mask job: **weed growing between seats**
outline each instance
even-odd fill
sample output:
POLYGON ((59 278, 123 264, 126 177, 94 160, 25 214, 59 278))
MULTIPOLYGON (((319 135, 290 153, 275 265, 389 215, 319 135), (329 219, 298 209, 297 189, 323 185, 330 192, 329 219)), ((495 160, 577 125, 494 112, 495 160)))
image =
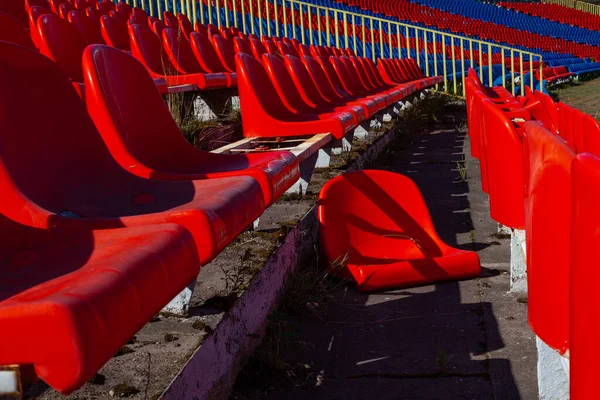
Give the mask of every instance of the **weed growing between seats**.
POLYGON ((196 147, 203 150, 212 150, 222 146, 231 142, 232 138, 232 132, 226 127, 232 127, 234 130, 241 125, 241 114, 239 109, 233 109, 231 102, 231 97, 225 101, 220 98, 215 99, 216 104, 222 101, 225 105, 216 119, 203 120, 199 119, 198 111, 195 108, 195 101, 197 94, 193 92, 183 92, 170 94, 166 96, 166 102, 173 118, 181 131, 186 140, 196 147))

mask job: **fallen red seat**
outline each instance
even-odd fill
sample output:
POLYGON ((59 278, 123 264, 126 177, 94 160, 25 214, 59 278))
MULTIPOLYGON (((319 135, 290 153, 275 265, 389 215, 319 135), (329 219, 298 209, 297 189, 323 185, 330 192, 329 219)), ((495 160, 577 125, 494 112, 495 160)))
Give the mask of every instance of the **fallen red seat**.
POLYGON ((598 228, 600 217, 600 209, 597 202, 600 197, 600 159, 593 155, 586 153, 577 156, 572 165, 572 199, 571 216, 572 220, 571 235, 570 281, 560 281, 560 285, 570 285, 570 324, 569 329, 570 349, 570 395, 573 400, 594 399, 597 393, 597 379, 596 368, 598 360, 595 349, 600 331, 600 322, 597 317, 597 311, 600 306, 597 288, 600 270, 596 267, 598 257, 597 253, 600 243, 600 232, 598 228))
MULTIPOLYGON (((63 394, 68 394, 82 386, 163 307, 198 275, 199 262, 192 236, 183 228, 174 224, 155 225, 142 227, 100 230, 70 229, 24 226, 0 214, 0 326, 6 328, 0 330, 0 365, 33 364, 37 375, 49 385, 63 394)), ((2 203, 2 211, 11 204, 2 203)))
POLYGON ((4 41, 14 43, 32 49, 36 48, 29 33, 27 32, 23 23, 10 14, 0 12, 0 41, 4 41))
POLYGON ((562 354, 569 349, 569 297, 571 222, 571 165, 576 155, 565 140, 552 133, 535 121, 529 121, 524 126, 525 137, 523 142, 525 159, 526 193, 525 204, 527 247, 528 311, 528 320, 535 334, 548 345, 562 354))
POLYGON ((493 219, 505 226, 515 229, 523 229, 525 225, 524 216, 523 152, 521 136, 517 132, 515 125, 507 115, 491 101, 484 97, 481 101, 481 111, 483 118, 483 122, 481 126, 481 138, 489 188, 490 214, 493 219))
POLYGON ((299 178, 299 167, 295 155, 286 151, 228 155, 211 153, 197 149, 187 142, 179 130, 163 100, 153 87, 151 78, 140 63, 132 57, 105 46, 94 46, 87 49, 83 57, 83 62, 86 79, 86 102, 89 112, 112 155, 123 168, 140 177, 165 180, 181 180, 202 179, 244 175, 251 176, 260 183, 264 195, 265 203, 268 207, 299 178), (140 95, 144 100, 143 108, 139 102, 140 95))
POLYGON ((295 113, 285 107, 262 64, 253 57, 243 53, 238 53, 235 58, 238 75, 238 87, 241 107, 244 111, 242 122, 245 137, 267 137, 290 136, 313 135, 319 133, 331 133, 334 138, 341 139, 354 128, 352 115, 348 113, 341 114, 323 119, 317 114, 295 113))
POLYGON ((253 178, 244 176, 194 181, 171 182, 142 179, 128 172, 114 160, 89 116, 83 103, 60 68, 53 62, 44 56, 16 45, 0 42, 0 86, 4 89, 0 101, 0 178, 2 187, 7 188, 3 194, 3 201, 13 206, 12 212, 6 215, 17 222, 37 227, 54 226, 74 226, 92 229, 138 226, 173 222, 183 226, 194 236, 202 264, 208 262, 264 211, 264 198, 259 184, 253 178), (31 118, 31 110, 36 110, 36 118, 31 118))
POLYGON ((341 175, 327 182, 319 195, 318 206, 322 257, 331 266, 333 275, 353 279, 360 291, 373 291, 424 284, 442 280, 471 278, 480 275, 479 258, 475 252, 456 249, 448 246, 437 235, 424 200, 415 183, 405 176, 385 171, 365 170, 341 175))
POLYGON ((131 54, 143 64, 154 78, 163 78, 169 86, 187 85, 195 85, 200 89, 209 89, 222 87, 226 87, 226 78, 224 75, 214 74, 217 79, 213 79, 212 74, 196 73, 191 73, 187 74, 179 73, 170 61, 168 56, 162 46, 160 40, 150 28, 144 25, 132 24, 129 29, 131 40, 131 54))

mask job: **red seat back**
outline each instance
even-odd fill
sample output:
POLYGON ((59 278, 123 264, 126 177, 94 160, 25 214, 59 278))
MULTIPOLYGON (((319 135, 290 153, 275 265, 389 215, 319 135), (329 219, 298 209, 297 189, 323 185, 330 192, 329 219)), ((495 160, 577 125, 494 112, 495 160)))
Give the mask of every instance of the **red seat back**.
POLYGON ((123 50, 130 51, 130 42, 127 30, 127 20, 123 21, 118 18, 111 17, 106 15, 103 15, 100 20, 100 24, 102 36, 105 43, 113 47, 123 50))
POLYGON ((493 102, 486 98, 481 101, 483 121, 481 132, 489 183, 490 206, 490 213, 492 218, 503 225, 515 229, 523 229, 525 225, 524 216, 524 206, 523 159, 522 141, 512 122, 501 109, 496 106, 493 102))
POLYGON ((267 54, 263 54, 262 59, 262 63, 274 86, 281 100, 290 111, 295 112, 311 112, 311 108, 307 104, 302 98, 283 62, 275 56, 267 54))
POLYGON ((563 354, 569 348, 569 284, 571 221, 571 166, 576 154, 564 140, 550 132, 537 122, 531 121, 525 124, 524 152, 527 189, 525 205, 527 246, 527 266, 529 307, 528 320, 534 332, 548 345, 563 354))
POLYGON ((33 42, 36 47, 39 48, 41 39, 38 28, 37 21, 40 16, 46 14, 51 14, 50 10, 46 8, 38 6, 32 6, 29 10, 28 14, 29 16, 29 21, 30 35, 33 42))
POLYGON ((194 30, 194 29, 191 22, 187 16, 183 14, 180 13, 176 15, 179 23, 179 26, 184 35, 188 40, 190 39, 190 35, 194 30))
POLYGON ((0 13, 9 14, 17 20, 25 27, 28 23, 28 17, 24 1, 20 0, 0 0, 0 13))
POLYGON ((235 53, 232 40, 230 40, 220 35, 213 35, 211 39, 214 49, 215 49, 220 61, 227 71, 231 72, 235 72, 235 53))
POLYGON ((194 55, 189 43, 178 30, 167 28, 162 31, 162 40, 163 46, 172 64, 178 72, 183 74, 198 73, 202 73, 204 72, 194 55))
MULTIPOLYGON (((93 204, 98 193, 112 194, 117 198, 129 175, 113 160, 88 114, 83 103, 62 69, 53 61, 37 53, 12 44, 0 43, 0 86, 3 92, 0 101, 0 178, 4 204, 12 204, 16 214, 8 217, 18 220, 40 217, 22 215, 24 209, 35 210, 31 202, 53 213, 78 210, 94 216, 94 208, 86 208, 86 204, 93 204), (35 118, 30 117, 33 109, 36 113, 35 118)), ((57 33, 75 33, 68 42, 75 41, 78 34, 74 27, 54 15, 40 17, 40 24, 56 19, 58 27, 66 29, 57 33)), ((63 41, 59 44, 65 46, 67 41, 63 41)))
POLYGON ((64 71, 69 78, 76 82, 83 82, 83 75, 81 65, 81 59, 86 43, 77 29, 71 24, 55 15, 49 14, 41 16, 38 20, 38 30, 40 33, 41 41, 40 52, 58 64, 64 71))
POLYGON ((164 30, 165 30, 167 26, 166 25, 163 21, 159 20, 157 20, 153 22, 151 27, 154 32, 159 38, 162 37, 162 34, 164 30))
POLYGON ((263 54, 267 53, 267 50, 261 41, 253 38, 250 38, 250 43, 252 51, 252 55, 258 60, 260 60, 263 54))
POLYGON ((35 46, 23 23, 11 15, 0 12, 0 41, 4 41, 18 44, 31 49, 35 49, 35 46))
POLYGON ((238 37, 233 38, 234 44, 234 49, 236 53, 238 52, 242 52, 253 56, 252 51, 249 41, 247 39, 245 40, 238 37))
POLYGON ((179 21, 176 16, 172 13, 168 11, 164 11, 163 16, 163 20, 168 28, 177 29, 178 29, 179 25, 179 21))
POLYGON ((71 11, 68 16, 68 21, 75 26, 80 33, 84 40, 88 44, 104 44, 100 30, 99 25, 95 24, 92 19, 84 14, 80 11, 71 11))
MULTIPOLYGON (((114 158, 125 168, 130 165, 139 164, 154 170, 163 171, 173 170, 175 163, 192 165, 195 161, 190 159, 174 160, 172 154, 182 154, 181 149, 191 146, 181 133, 150 76, 142 64, 130 55, 106 46, 94 46, 86 49, 83 59, 83 67, 86 72, 85 91, 88 111, 114 158), (143 105, 139 101, 140 97, 144 99, 143 105)), ((165 32, 174 30, 166 28, 165 32)), ((198 155, 202 153, 197 149, 198 155)))
POLYGON ((226 72, 225 68, 222 64, 213 46, 208 37, 196 32, 192 32, 190 36, 190 42, 192 50, 196 58, 204 70, 211 73, 226 72))
POLYGON ((307 56, 303 56, 302 61, 322 96, 329 101, 339 101, 342 97, 341 95, 332 84, 322 64, 314 58, 307 56))
POLYGON ((597 283, 599 278, 597 264, 597 250, 600 246, 600 231, 597 224, 600 219, 600 209, 597 202, 600 197, 600 159, 590 154, 579 154, 573 164, 572 169, 572 206, 571 211, 572 221, 570 282, 558 282, 564 284, 570 284, 570 316, 571 320, 569 333, 570 339, 570 395, 572 399, 590 399, 595 397, 597 392, 596 377, 597 354, 593 350, 597 345, 598 335, 600 331, 599 321, 596 314, 599 306, 597 292, 597 283))
POLYGON ((299 59, 288 54, 284 59, 286 67, 296 87, 300 93, 304 102, 315 107, 327 105, 327 102, 320 92, 302 61, 299 59))
POLYGON ((74 8, 68 3, 61 3, 59 7, 59 12, 58 14, 62 19, 67 20, 68 16, 68 13, 74 8))
POLYGON ((144 64, 148 70, 157 75, 172 75, 176 73, 175 69, 164 50, 158 37, 149 27, 135 24, 131 26, 129 32, 131 40, 131 52, 134 57, 144 64))

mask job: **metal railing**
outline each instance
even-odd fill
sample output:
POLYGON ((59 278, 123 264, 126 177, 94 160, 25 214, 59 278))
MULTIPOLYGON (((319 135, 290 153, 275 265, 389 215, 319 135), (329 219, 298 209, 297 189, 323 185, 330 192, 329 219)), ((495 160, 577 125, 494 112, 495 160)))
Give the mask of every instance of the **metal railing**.
POLYGON ((588 13, 595 15, 600 15, 600 6, 595 4, 588 3, 583 1, 571 0, 543 0, 544 3, 558 4, 559 5, 571 8, 588 13))
POLYGON ((464 80, 469 67, 476 68, 483 83, 492 86, 500 84, 505 87, 510 86, 514 96, 517 80, 522 96, 527 84, 535 88, 534 70, 539 70, 539 76, 542 77, 543 60, 541 55, 532 52, 395 21, 388 19, 314 4, 297 0, 126 0, 131 6, 142 6, 154 16, 162 16, 162 11, 180 12, 187 15, 192 23, 213 24, 217 26, 235 26, 246 34, 295 38, 305 45, 323 45, 341 48, 350 48, 358 55, 370 58, 374 61, 378 58, 414 58, 427 76, 443 76, 442 90, 464 96, 464 80))

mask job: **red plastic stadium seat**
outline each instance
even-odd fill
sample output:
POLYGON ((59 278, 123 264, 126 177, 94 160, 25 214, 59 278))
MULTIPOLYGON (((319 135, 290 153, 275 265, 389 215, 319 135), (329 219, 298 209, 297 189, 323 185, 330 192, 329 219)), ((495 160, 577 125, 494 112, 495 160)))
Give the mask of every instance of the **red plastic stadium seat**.
POLYGON ((162 21, 160 20, 156 20, 152 22, 151 28, 156 35, 160 38, 162 38, 162 34, 163 32, 167 27, 165 23, 162 21))
POLYGON ((263 195, 259 184, 253 178, 243 176, 193 181, 171 182, 142 179, 128 172, 114 160, 88 114, 83 103, 60 68, 46 57, 17 45, 0 42, 0 86, 4 89, 0 101, 0 178, 2 187, 7 188, 2 200, 13 208, 5 215, 14 221, 36 227, 54 226, 58 228, 70 226, 93 229, 104 229, 128 226, 140 226, 172 222, 185 227, 194 237, 201 263, 208 263, 234 238, 257 218, 264 209, 263 195), (31 119, 31 110, 36 110, 36 117, 31 119))
POLYGON ((192 23, 186 15, 179 13, 181 14, 177 14, 177 18, 179 23, 179 27, 186 39, 190 40, 190 34, 195 31, 194 30, 192 23))
POLYGON ((572 166, 572 206, 571 211, 572 225, 570 269, 570 281, 556 281, 562 285, 570 285, 570 328, 569 332, 570 346, 570 395, 573 400, 594 399, 597 393, 596 377, 597 354, 595 350, 600 332, 600 323, 596 313, 600 306, 597 290, 597 283, 600 276, 597 266, 597 250, 600 245, 600 232, 597 227, 600 216, 600 209, 597 202, 600 197, 600 159, 593 155, 586 153, 577 156, 572 166))
POLYGON ((360 123, 366 119, 366 113, 363 107, 359 105, 350 105, 343 102, 336 102, 330 101, 324 98, 313 81, 307 69, 300 59, 287 54, 285 57, 285 64, 292 79, 303 101, 310 106, 323 110, 323 112, 338 112, 342 111, 351 112, 355 118, 355 123, 360 123))
POLYGON ((199 262, 192 236, 184 229, 172 223, 142 227, 100 230, 74 229, 51 229, 47 227, 30 227, 14 222, 0 213, 0 325, 11 329, 0 329, 0 365, 21 364, 33 364, 37 375, 56 390, 67 394, 85 384, 146 323, 199 273, 199 262))
POLYGON ((87 44, 75 26, 53 14, 47 14, 39 17, 37 22, 41 40, 40 45, 40 52, 51 59, 58 64, 72 81, 79 83, 83 82, 83 75, 81 65, 81 56, 87 44))
POLYGON ((19 0, 0 0, 0 13, 8 14, 12 16, 16 19, 21 22, 22 26, 27 26, 28 22, 28 17, 24 2, 25 1, 19 0))
POLYGON ((169 59, 177 72, 183 74, 203 74, 206 81, 205 88, 222 88, 228 86, 228 77, 223 73, 209 73, 201 67, 193 52, 187 39, 180 35, 179 31, 169 28, 165 28, 162 34, 163 42, 163 47, 168 55, 169 59))
MULTIPOLYGON (((302 60, 313 81, 319 90, 321 95, 327 100, 333 102, 343 102, 352 105, 358 105, 362 107, 365 112, 367 118, 371 117, 381 109, 375 101, 364 98, 359 98, 353 97, 344 92, 343 96, 333 85, 321 63, 309 56, 304 56, 302 60)), ((335 72, 331 71, 332 76, 336 77, 335 72)), ((330 68, 332 68, 330 64, 326 64, 330 68)))
POLYGON ((504 112, 488 99, 484 97, 481 101, 481 111, 483 118, 481 130, 483 150, 485 154, 484 160, 487 172, 487 178, 489 183, 490 207, 491 217, 502 225, 515 229, 523 229, 525 225, 524 216, 523 154, 521 137, 517 132, 515 125, 504 112))
POLYGON ((192 32, 190 35, 190 44, 193 52, 197 60, 200 64, 202 68, 210 73, 224 73, 227 78, 227 87, 233 87, 237 86, 237 74, 228 72, 221 62, 217 54, 208 37, 196 32, 192 32))
POLYGON ((18 44, 31 49, 35 49, 35 45, 32 41, 30 34, 26 30, 25 25, 14 17, 8 14, 0 12, 0 41, 4 41, 18 44))
POLYGON ((281 100, 288 110, 294 113, 310 113, 319 114, 319 118, 340 117, 352 124, 356 126, 359 122, 356 114, 349 110, 344 109, 343 111, 324 110, 308 104, 304 101, 286 67, 284 63, 276 57, 265 53, 262 57, 262 63, 270 78, 281 100), (347 114, 351 114, 349 119, 347 114))
POLYGON ((524 139, 525 169, 527 188, 525 207, 527 240, 527 264, 529 307, 528 320, 534 332, 548 345, 563 354, 569 349, 569 300, 571 221, 571 166, 576 154, 563 139, 550 132, 537 122, 531 121, 524 124, 524 139))
POLYGON ((30 35, 33 42, 36 47, 39 48, 41 39, 38 29, 37 22, 38 18, 42 15, 47 14, 53 14, 50 10, 46 8, 38 6, 33 6, 28 10, 29 19, 29 23, 30 35))
POLYGON ((163 14, 163 20, 167 26, 168 28, 177 29, 178 29, 179 25, 179 21, 176 16, 172 13, 166 10, 163 14))
POLYGON ((180 180, 201 179, 243 175, 251 176, 260 183, 266 203, 268 207, 297 180, 299 172, 298 162, 293 154, 285 151, 230 155, 216 154, 196 149, 184 139, 163 100, 153 87, 152 81, 142 65, 131 56, 105 46, 94 46, 87 49, 82 60, 86 77, 86 102, 89 112, 112 155, 127 171, 144 178, 167 180, 180 180), (138 101, 140 97, 145 99, 142 107, 138 101))
POLYGON ((130 42, 127 30, 127 20, 123 21, 121 19, 103 15, 100 19, 101 32, 105 43, 111 46, 122 50, 129 51, 130 49, 130 42))
POLYGON ((221 63, 229 73, 236 73, 235 66, 235 51, 233 45, 233 39, 228 39, 221 35, 214 35, 211 37, 211 41, 221 63))
POLYGON ((385 171, 366 170, 341 175, 326 183, 320 194, 318 203, 322 256, 329 265, 340 264, 340 268, 332 271, 335 275, 353 279, 360 291, 370 291, 418 285, 443 280, 477 277, 480 272, 479 258, 475 252, 456 249, 448 246, 437 235, 424 200, 415 183, 405 176, 385 171))
POLYGON ((61 3, 59 7, 59 12, 58 14, 62 19, 67 20, 68 14, 69 12, 73 10, 73 7, 68 3, 61 3))
POLYGON ((176 69, 170 61, 168 56, 162 46, 159 39, 148 26, 135 24, 130 26, 130 31, 132 55, 144 64, 147 69, 154 78, 164 78, 169 86, 190 84, 195 85, 200 89, 217 88, 226 86, 226 77, 221 74, 190 73, 188 74, 178 73, 176 69))
POLYGON ((115 8, 115 3, 111 1, 104 1, 104 0, 96 3, 96 9, 99 11, 104 15, 108 15, 110 11, 114 10, 115 8))
POLYGON ((262 64, 252 56, 239 52, 235 57, 238 74, 238 87, 241 107, 244 111, 244 116, 242 120, 244 135, 248 137, 269 137, 311 135, 319 133, 331 133, 334 138, 341 139, 355 127, 352 123, 352 115, 348 113, 324 118, 317 114, 295 113, 289 110, 282 102, 276 90, 262 64))
POLYGON ((82 11, 71 11, 68 16, 68 21, 75 26, 80 33, 84 40, 88 44, 104 44, 104 40, 103 40, 99 26, 89 17, 85 15, 82 11))
POLYGON ((468 76, 477 87, 481 91, 489 97, 491 101, 498 102, 515 102, 514 96, 507 90, 503 87, 498 87, 490 88, 483 85, 480 80, 476 72, 473 68, 469 68, 467 72, 468 76))

